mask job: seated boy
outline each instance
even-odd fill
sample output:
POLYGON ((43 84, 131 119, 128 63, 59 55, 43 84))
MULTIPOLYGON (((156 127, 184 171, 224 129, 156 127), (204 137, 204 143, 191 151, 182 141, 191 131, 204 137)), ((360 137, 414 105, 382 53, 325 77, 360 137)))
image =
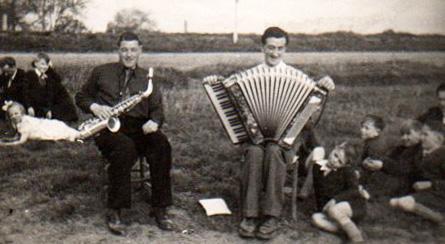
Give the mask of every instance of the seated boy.
POLYGON ((440 237, 445 237, 445 163, 445 146, 443 146, 444 138, 440 132, 430 130, 428 126, 424 126, 421 141, 424 156, 422 161, 416 162, 418 177, 419 181, 414 182, 413 187, 416 192, 412 194, 398 198, 393 198, 389 201, 391 206, 417 215, 438 224, 440 226, 439 230, 443 236, 440 237))
POLYGON ((375 170, 380 169, 383 165, 383 158, 386 154, 388 149, 385 138, 381 134, 385 127, 385 123, 381 117, 374 115, 366 115, 361 124, 361 130, 360 128, 361 136, 362 140, 363 138, 364 143, 362 155, 363 165, 366 169, 371 170, 375 170))
MULTIPOLYGON (((372 197, 377 198, 384 196, 394 196, 407 194, 411 190, 411 186, 414 180, 415 170, 415 162, 422 159, 422 151, 419 136, 421 132, 422 126, 418 121, 409 120, 402 124, 400 131, 402 144, 393 148, 387 143, 368 143, 364 150, 362 166, 364 170, 362 171, 363 183, 365 187, 370 193, 372 197), (389 151, 386 154, 385 150, 389 151)), ((370 141, 365 140, 365 145, 370 141)))
POLYGON ((10 121, 11 125, 17 132, 18 137, 11 140, 0 140, 0 146, 19 145, 24 143, 28 140, 53 140, 55 141, 60 140, 75 141, 81 138, 81 133, 75 129, 68 126, 63 122, 58 120, 38 118, 32 117, 26 114, 24 106, 17 102, 7 101, 2 108, 6 113, 10 121))
POLYGON ((331 232, 338 232, 341 228, 353 242, 363 242, 363 235, 354 222, 364 217, 366 213, 366 192, 362 190, 359 184, 359 176, 355 166, 355 162, 357 155, 356 149, 348 143, 344 143, 335 147, 329 155, 327 160, 324 159, 324 152, 323 148, 314 149, 312 160, 313 166, 313 178, 316 201, 319 212, 312 215, 312 220, 315 225, 323 230, 331 232))

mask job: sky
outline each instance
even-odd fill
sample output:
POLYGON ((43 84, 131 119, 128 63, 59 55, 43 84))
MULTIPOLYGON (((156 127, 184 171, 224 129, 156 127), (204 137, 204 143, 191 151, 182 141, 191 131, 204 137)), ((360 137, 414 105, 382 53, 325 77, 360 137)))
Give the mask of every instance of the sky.
POLYGON ((237 20, 236 29, 241 33, 261 33, 269 26, 279 26, 289 32, 314 34, 318 33, 338 31, 351 31, 364 34, 377 33, 390 29, 399 32, 410 32, 416 34, 436 33, 445 34, 445 0, 238 0, 237 8, 234 0, 90 0, 83 17, 84 22, 89 29, 95 32, 105 31, 108 22, 112 21, 115 13, 122 9, 134 8, 150 13, 151 17, 155 20, 160 31, 167 32, 184 32, 184 22, 187 21, 187 32, 226 33, 234 32, 235 26, 235 9, 237 9, 237 20))

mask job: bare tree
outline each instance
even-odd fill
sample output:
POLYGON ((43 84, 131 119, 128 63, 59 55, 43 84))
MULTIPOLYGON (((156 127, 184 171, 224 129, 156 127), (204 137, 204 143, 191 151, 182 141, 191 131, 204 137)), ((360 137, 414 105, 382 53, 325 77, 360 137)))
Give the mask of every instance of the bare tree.
POLYGON ((146 12, 136 9, 123 9, 116 13, 113 21, 108 23, 107 28, 107 32, 115 33, 119 33, 123 31, 127 31, 129 30, 137 32, 141 32, 148 31, 148 32, 157 30, 157 26, 156 22, 152 18, 150 12, 146 12))
MULTIPOLYGON (((81 22, 77 18, 86 7, 89 0, 17 0, 17 2, 21 2, 22 9, 25 13, 23 18, 31 30, 43 31, 66 30, 65 26, 79 25, 81 22)), ((85 27, 79 29, 87 29, 85 27)))

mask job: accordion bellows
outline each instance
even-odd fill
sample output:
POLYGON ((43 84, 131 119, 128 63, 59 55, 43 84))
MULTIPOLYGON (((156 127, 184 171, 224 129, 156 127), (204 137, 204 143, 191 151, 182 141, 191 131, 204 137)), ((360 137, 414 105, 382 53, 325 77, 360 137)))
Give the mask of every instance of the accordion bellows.
POLYGON ((271 140, 287 147, 291 147, 302 128, 310 117, 320 106, 324 93, 317 87, 315 82, 302 72, 289 66, 270 68, 264 65, 260 65, 231 76, 227 79, 218 84, 204 84, 205 89, 221 120, 232 142, 239 143, 249 140, 256 144, 271 140))

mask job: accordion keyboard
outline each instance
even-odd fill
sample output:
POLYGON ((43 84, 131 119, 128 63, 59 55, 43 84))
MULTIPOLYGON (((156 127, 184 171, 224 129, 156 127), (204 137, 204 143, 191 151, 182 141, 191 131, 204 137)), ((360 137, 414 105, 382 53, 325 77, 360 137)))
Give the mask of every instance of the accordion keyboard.
POLYGON ((235 107, 231 101, 228 93, 226 89, 222 83, 218 83, 216 84, 204 84, 204 87, 215 109, 218 114, 221 121, 232 142, 236 144, 243 142, 249 139, 249 137, 239 116, 235 107))

